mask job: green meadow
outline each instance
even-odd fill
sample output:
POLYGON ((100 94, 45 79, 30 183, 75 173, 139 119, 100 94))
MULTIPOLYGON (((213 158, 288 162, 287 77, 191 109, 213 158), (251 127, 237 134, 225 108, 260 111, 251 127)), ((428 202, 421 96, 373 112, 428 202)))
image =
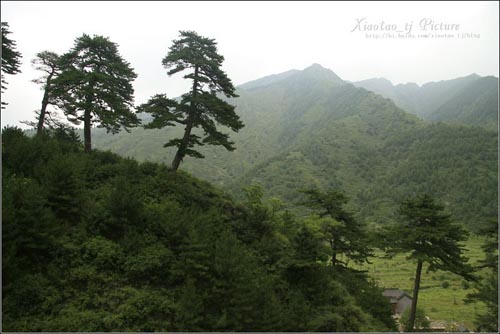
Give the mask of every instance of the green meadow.
MULTIPOLYGON (((473 330, 476 313, 485 311, 484 303, 471 303, 467 305, 464 301, 467 294, 473 291, 473 284, 452 273, 440 271, 429 272, 424 264, 418 302, 418 307, 423 309, 425 313, 431 320, 444 320, 448 322, 458 322, 464 324, 469 330, 473 330)), ((406 259, 406 254, 400 254, 390 259, 383 257, 385 253, 377 252, 375 257, 370 259, 371 264, 365 264, 360 269, 368 270, 369 275, 383 288, 398 288, 412 295, 416 265, 413 261, 406 259)), ((484 253, 480 246, 484 243, 484 238, 471 235, 465 245, 466 253, 470 263, 474 265, 480 260, 484 258, 484 253)))

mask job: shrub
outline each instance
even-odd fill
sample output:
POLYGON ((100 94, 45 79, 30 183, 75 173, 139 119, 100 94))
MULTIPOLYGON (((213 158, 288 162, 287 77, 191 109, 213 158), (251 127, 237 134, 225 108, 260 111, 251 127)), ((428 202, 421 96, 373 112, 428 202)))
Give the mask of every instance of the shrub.
MULTIPOLYGON (((429 329, 430 327, 430 323, 429 319, 421 308, 417 308, 415 317, 414 328, 420 331, 424 331, 429 329)), ((400 323, 403 329, 403 331, 411 331, 411 330, 408 326, 409 319, 410 315, 410 307, 408 307, 402 314, 400 319, 400 323)))

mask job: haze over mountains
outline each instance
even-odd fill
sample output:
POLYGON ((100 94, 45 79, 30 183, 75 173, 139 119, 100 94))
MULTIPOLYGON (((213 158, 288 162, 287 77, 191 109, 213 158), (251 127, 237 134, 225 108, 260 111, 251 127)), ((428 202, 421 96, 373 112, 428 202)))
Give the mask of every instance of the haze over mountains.
MULTIPOLYGON (((375 79, 351 84, 338 77, 333 71, 315 64, 301 71, 293 70, 252 81, 238 87, 239 98, 231 100, 245 125, 241 131, 230 135, 236 146, 235 152, 228 152, 219 147, 202 147, 205 160, 187 159, 180 168, 209 181, 238 196, 242 188, 253 183, 263 184, 267 196, 275 196, 292 203, 298 199, 298 191, 304 187, 335 188, 344 191, 351 197, 352 209, 361 218, 380 223, 387 222, 402 199, 417 192, 429 192, 445 203, 457 219, 474 230, 486 220, 497 215, 497 133, 496 129, 498 102, 497 98, 498 78, 473 76, 419 86, 412 84, 394 86, 386 79, 375 79), (455 124, 431 123, 426 120, 440 120, 455 124), (479 125, 483 127, 471 127, 467 125, 479 125)), ((111 136, 102 131, 93 131, 95 147, 143 160, 171 163, 174 152, 162 146, 171 138, 180 136, 181 129, 145 130, 139 127, 129 134, 124 132, 111 136)))
POLYGON ((378 78, 354 82, 355 86, 367 89, 392 100, 401 108, 431 121, 442 121, 452 123, 482 126, 491 129, 496 129, 498 122, 498 78, 491 76, 481 77, 476 74, 472 74, 468 76, 451 80, 427 83, 421 86, 412 83, 393 85, 388 79, 378 78))

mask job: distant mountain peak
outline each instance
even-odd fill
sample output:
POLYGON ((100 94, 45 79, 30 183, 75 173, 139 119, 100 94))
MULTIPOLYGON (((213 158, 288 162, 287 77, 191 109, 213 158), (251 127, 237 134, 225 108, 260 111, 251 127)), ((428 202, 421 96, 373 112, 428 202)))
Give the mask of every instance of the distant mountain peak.
POLYGON ((477 79, 482 77, 476 73, 473 73, 465 77, 470 78, 475 78, 477 79))
POLYGON ((305 72, 332 72, 332 73, 334 72, 327 68, 326 68, 321 65, 317 63, 313 63, 313 64, 307 67, 302 71, 305 72))
POLYGON ((313 63, 313 64, 306 68, 305 70, 310 69, 327 69, 325 68, 318 63, 313 63))
POLYGON ((237 86, 239 87, 237 88, 247 90, 258 89, 272 85, 296 80, 301 81, 305 80, 308 81, 330 82, 336 85, 346 84, 339 76, 329 69, 324 67, 317 63, 314 63, 303 70, 297 70, 295 69, 280 73, 266 76, 237 86))
POLYGON ((317 79, 319 79, 337 82, 344 82, 338 75, 331 70, 322 66, 318 63, 314 63, 300 72, 303 74, 309 77, 313 77, 317 79))

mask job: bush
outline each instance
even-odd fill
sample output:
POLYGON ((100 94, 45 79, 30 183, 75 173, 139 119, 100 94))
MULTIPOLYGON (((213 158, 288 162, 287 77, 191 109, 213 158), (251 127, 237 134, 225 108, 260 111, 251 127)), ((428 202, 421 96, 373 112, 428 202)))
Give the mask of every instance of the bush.
POLYGON ((442 288, 448 288, 450 285, 448 281, 444 281, 441 285, 442 288))
MULTIPOLYGON (((420 331, 424 331, 429 329, 430 327, 430 323, 429 319, 426 315, 422 309, 417 308, 415 318, 414 328, 420 331)), ((402 314, 400 319, 400 323, 403 329, 403 331, 411 331, 411 330, 408 325, 409 321, 410 313, 411 308, 409 306, 402 314)))

